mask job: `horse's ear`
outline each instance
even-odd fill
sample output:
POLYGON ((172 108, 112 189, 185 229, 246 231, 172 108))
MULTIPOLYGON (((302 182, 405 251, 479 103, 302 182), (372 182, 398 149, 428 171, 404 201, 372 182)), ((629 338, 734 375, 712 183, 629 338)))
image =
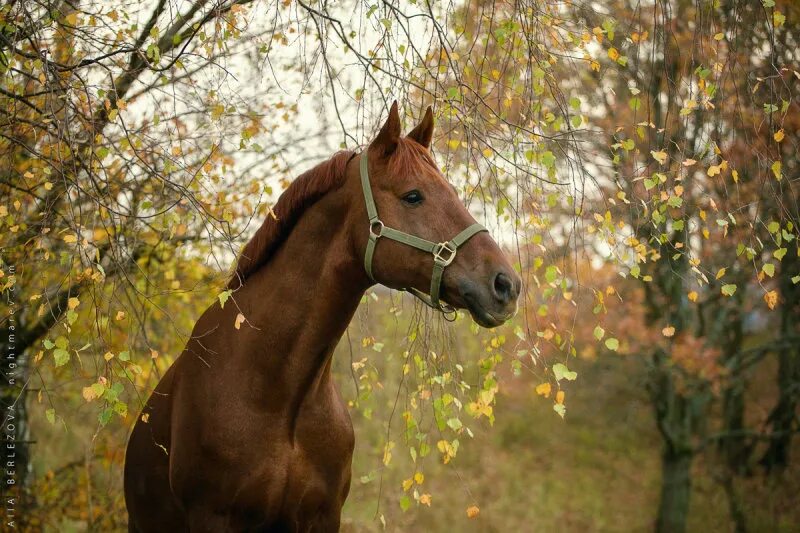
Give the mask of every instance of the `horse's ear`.
POLYGON ((389 155, 395 150, 399 142, 401 131, 400 119, 398 109, 398 105, 395 100, 391 107, 387 120, 381 129, 378 135, 371 145, 379 147, 384 155, 389 155))
POLYGON ((414 140, 421 145, 429 149, 431 143, 434 123, 432 109, 429 105, 422 120, 408 135, 408 137, 414 140))

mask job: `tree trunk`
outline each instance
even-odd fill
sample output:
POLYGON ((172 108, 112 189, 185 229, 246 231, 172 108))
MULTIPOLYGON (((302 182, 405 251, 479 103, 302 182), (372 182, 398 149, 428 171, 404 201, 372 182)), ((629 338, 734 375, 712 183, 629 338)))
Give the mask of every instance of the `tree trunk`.
MULTIPOLYGON (((796 348, 784 348, 779 351, 778 356, 779 365, 777 378, 779 393, 779 398, 769 416, 769 423, 772 436, 769 445, 760 462, 767 472, 782 472, 790 460, 789 452, 793 435, 797 430, 798 412, 798 398, 800 398, 800 351, 796 348)), ((792 282, 790 276, 795 275, 800 265, 800 258, 795 254, 787 254, 781 266, 780 290, 782 299, 780 337, 789 340, 789 346, 795 343, 800 330, 800 285, 792 282)))
POLYGON ((783 349, 779 355, 779 369, 778 374, 779 398, 769 417, 772 435, 768 448, 762 457, 760 463, 768 473, 783 471, 789 462, 789 452, 794 431, 796 431, 795 424, 797 416, 797 396, 800 383, 797 360, 797 351, 793 349, 783 349))
POLYGON ((656 533, 682 533, 686 531, 691 488, 691 481, 690 472, 693 456, 691 451, 676 451, 668 447, 662 455, 662 480, 661 493, 656 526, 656 533))

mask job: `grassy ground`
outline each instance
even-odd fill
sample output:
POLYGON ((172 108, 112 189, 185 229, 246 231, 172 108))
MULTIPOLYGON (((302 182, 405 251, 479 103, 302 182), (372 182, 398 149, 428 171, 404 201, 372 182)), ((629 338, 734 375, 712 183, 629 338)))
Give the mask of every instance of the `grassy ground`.
MULTIPOLYGON (((370 425, 367 420, 356 421, 357 447, 354 463, 354 484, 344 512, 344 532, 380 531, 384 528, 374 519, 378 504, 388 523, 386 531, 442 531, 615 532, 652 531, 659 496, 661 443, 641 382, 641 363, 631 358, 616 357, 595 361, 575 362, 581 381, 569 391, 568 414, 563 421, 552 411, 551 403, 534 395, 534 382, 521 378, 511 383, 498 402, 496 427, 481 430, 452 465, 426 464, 426 484, 434 499, 430 507, 416 506, 403 514, 397 503, 403 468, 383 470, 383 495, 378 495, 377 481, 362 484, 357 479, 380 464, 380 457, 357 437, 370 425), (464 510, 474 503, 482 510, 476 519, 468 519, 464 510)), ((792 472, 769 482, 760 477, 736 482, 752 531, 800 531, 798 468, 796 462, 792 472)), ((689 531, 732 531, 724 492, 711 476, 712 466, 701 456, 695 463, 689 531)))

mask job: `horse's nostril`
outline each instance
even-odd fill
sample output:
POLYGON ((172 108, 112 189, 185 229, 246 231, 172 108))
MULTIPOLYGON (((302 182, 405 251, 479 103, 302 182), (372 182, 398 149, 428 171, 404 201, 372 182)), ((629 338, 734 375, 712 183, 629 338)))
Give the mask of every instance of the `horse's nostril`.
POLYGON ((514 284, 511 278, 507 274, 500 272, 495 275, 493 286, 494 296, 501 302, 506 303, 512 300, 515 296, 514 284))

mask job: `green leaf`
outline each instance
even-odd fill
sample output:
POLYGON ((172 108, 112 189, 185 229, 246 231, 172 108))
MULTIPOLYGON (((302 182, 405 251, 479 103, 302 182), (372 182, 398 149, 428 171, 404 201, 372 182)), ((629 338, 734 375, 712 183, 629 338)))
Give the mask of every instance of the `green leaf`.
POLYGON ((50 408, 45 411, 46 417, 49 423, 54 424, 55 422, 55 412, 53 408, 50 408))
POLYGON ((105 389, 104 385, 98 382, 91 385, 91 389, 95 395, 98 398, 102 396, 105 391, 105 389))
POLYGON ((447 426, 456 431, 460 430, 463 426, 462 422, 457 418, 451 418, 447 420, 447 426))
POLYGON ((722 294, 727 296, 731 296, 736 292, 737 288, 738 287, 734 284, 727 284, 722 286, 721 290, 722 294))
POLYGON ((232 294, 232 290, 227 290, 222 292, 218 295, 220 306, 223 309, 225 304, 231 295, 232 294))
POLYGON ((764 273, 770 277, 773 277, 775 272, 775 265, 771 263, 767 263, 763 265, 762 269, 764 273))
POLYGON ((600 340, 604 337, 605 333, 605 330, 599 325, 594 328, 593 334, 595 338, 599 341, 600 340))
POLYGON ((553 410, 563 419, 565 416, 566 409, 564 405, 557 403, 553 405, 553 410))
POLYGON ((58 367, 65 365, 70 359, 70 355, 68 351, 61 348, 56 348, 53 353, 55 362, 55 366, 58 367))
POLYGON ((574 371, 570 371, 567 366, 561 363, 557 363, 552 366, 552 368, 556 381, 561 381, 559 380, 565 379, 569 381, 574 381, 577 377, 577 373, 574 371))
POLYGON ((768 227, 768 231, 773 234, 778 232, 780 228, 780 225, 778 221, 773 221, 769 223, 768 227))
POLYGON ((129 351, 122 351, 118 356, 119 360, 122 361, 129 361, 130 359, 130 355, 129 351))
POLYGON ((555 266, 551 265, 547 267, 545 274, 545 279, 546 279, 548 283, 554 283, 557 278, 558 274, 557 269, 555 266))
POLYGON ((49 350, 55 347, 55 345, 51 340, 47 339, 46 338, 43 342, 45 349, 49 350))
POLYGON ((619 347, 619 343, 618 339, 612 337, 607 339, 606 338, 605 344, 606 348, 612 351, 617 351, 619 347))
POLYGON ((403 495, 400 499, 399 503, 400 507, 403 512, 407 511, 410 508, 411 504, 411 500, 407 495, 403 495))
POLYGON ((781 249, 778 249, 773 252, 773 256, 780 261, 781 261, 786 254, 788 249, 784 248, 779 248, 781 249))
POLYGON ((98 420, 101 426, 106 426, 111 419, 113 414, 113 408, 106 408, 98 415, 98 420))

